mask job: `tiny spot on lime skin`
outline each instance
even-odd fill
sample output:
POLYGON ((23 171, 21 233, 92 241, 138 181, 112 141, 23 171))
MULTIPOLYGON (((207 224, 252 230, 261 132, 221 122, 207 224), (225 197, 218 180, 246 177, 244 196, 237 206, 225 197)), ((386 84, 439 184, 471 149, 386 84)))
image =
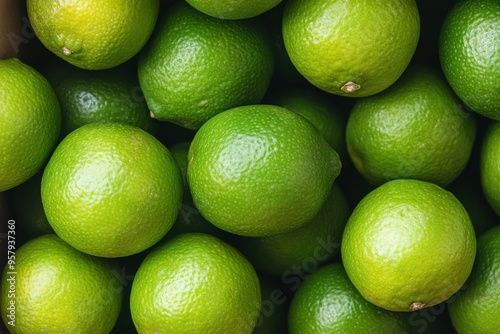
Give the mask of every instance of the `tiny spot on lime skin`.
POLYGON ((150 117, 153 119, 157 119, 157 118, 151 110, 150 112, 150 117))
POLYGON ((341 88, 341 90, 346 93, 352 93, 360 89, 361 87, 360 85, 354 82, 350 81, 347 81, 341 88))
POLYGON ((65 46, 63 46, 62 49, 63 54, 67 56, 71 55, 73 53, 70 49, 65 46))
POLYGON ((410 306, 410 310, 414 311, 419 310, 425 307, 425 303, 419 302, 413 302, 410 306))

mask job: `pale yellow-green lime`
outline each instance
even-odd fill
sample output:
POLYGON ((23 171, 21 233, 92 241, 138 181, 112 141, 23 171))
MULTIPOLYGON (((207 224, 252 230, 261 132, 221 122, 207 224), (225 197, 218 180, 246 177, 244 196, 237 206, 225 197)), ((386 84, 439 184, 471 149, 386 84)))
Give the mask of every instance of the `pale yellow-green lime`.
POLYGON ((235 249, 214 236, 200 233, 184 233, 157 247, 144 259, 134 278, 130 299, 130 305, 132 318, 138 333, 214 333, 251 333, 256 324, 261 304, 261 294, 258 276, 249 261, 235 249))
POLYGON ((356 97, 372 95, 384 90, 396 81, 408 65, 414 53, 419 39, 420 25, 419 14, 415 0, 363 0, 353 1, 331 0, 289 0, 286 5, 283 17, 283 36, 286 49, 293 64, 304 77, 315 86, 333 94, 356 97))
POLYGON ((449 303, 448 307, 451 319, 457 331, 462 334, 487 334, 497 332, 500 327, 500 283, 500 225, 489 230, 478 239, 476 260, 471 274, 469 278, 466 282, 463 290, 456 294, 455 299, 449 303))
POLYGON ((404 314, 385 310, 378 307, 369 302, 358 292, 349 279, 341 263, 334 263, 322 267, 308 277, 299 288, 292 299, 288 315, 289 334, 351 333, 368 333, 393 334, 407 333, 409 329, 409 324, 404 314))
POLYGON ((261 21, 257 19, 237 20, 223 20, 208 16, 193 8, 183 0, 173 5, 159 23, 153 36, 140 57, 138 71, 140 84, 151 112, 158 120, 169 121, 190 129, 197 129, 206 121, 216 114, 232 107, 260 102, 267 90, 273 72, 274 62, 270 37, 261 21))
POLYGON ((68 243, 83 252, 93 255, 105 257, 121 257, 141 252, 159 241, 171 227, 177 217, 182 198, 182 178, 177 164, 168 149, 153 136, 139 128, 121 123, 92 123, 83 126, 70 133, 57 147, 44 171, 41 188, 43 206, 49 222, 57 234, 68 243))
POLYGON ((270 105, 250 105, 230 109, 215 116, 200 128, 192 141, 188 155, 187 177, 194 203, 204 217, 214 225, 228 232, 244 236, 267 236, 291 231, 303 225, 312 219, 324 205, 334 181, 339 174, 341 166, 338 154, 332 149, 313 125, 302 117, 293 112, 281 107, 270 105))
POLYGON ((439 304, 449 298, 462 287, 471 272, 475 257, 476 247, 476 239, 473 227, 467 212, 455 196, 446 190, 432 183, 417 180, 401 179, 387 182, 366 195, 356 206, 345 227, 341 248, 342 260, 349 277, 359 291, 368 301, 387 310, 409 312, 439 304))
POLYGON ((483 140, 481 151, 480 164, 480 174, 482 187, 487 200, 490 205, 500 217, 500 122, 496 121, 492 121, 489 126, 483 140))
POLYGON ((123 63, 137 54, 148 40, 155 26, 159 10, 159 0, 130 0, 126 1, 116 0, 27 0, 27 11, 30 22, 36 35, 47 49, 59 57, 76 66, 87 69, 97 70, 111 68, 123 63))
POLYGON ((48 82, 39 72, 15 58, 0 61, 0 192, 16 187, 30 178, 41 168, 48 158, 57 142, 60 130, 61 118, 60 107, 56 95, 48 82))
POLYGON ((430 67, 412 66, 392 87, 377 95, 360 99, 356 102, 349 116, 346 129, 346 139, 348 152, 357 170, 372 184, 379 185, 391 179, 408 178, 418 179, 435 183, 441 186, 447 186, 463 171, 471 154, 476 133, 476 123, 474 114, 463 109, 460 101, 443 78, 430 67))
POLYGON ((93 257, 76 250, 54 234, 46 234, 27 242, 15 251, 15 259, 4 268, 1 284, 1 316, 10 333, 15 334, 73 333, 90 334, 105 334, 110 333, 116 322, 120 312, 123 287, 119 279, 120 270, 115 260, 93 257))
POLYGON ((466 105, 476 112, 491 119, 500 120, 500 8, 500 2, 496 0, 463 0, 456 3, 447 15, 442 25, 439 43, 439 56, 442 69, 451 86, 466 105))

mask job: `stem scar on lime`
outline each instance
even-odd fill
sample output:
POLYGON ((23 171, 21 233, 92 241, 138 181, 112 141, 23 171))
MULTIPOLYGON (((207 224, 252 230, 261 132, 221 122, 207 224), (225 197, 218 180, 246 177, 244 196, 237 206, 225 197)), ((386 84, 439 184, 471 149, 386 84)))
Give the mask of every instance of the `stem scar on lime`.
POLYGON ((63 54, 68 56, 72 54, 73 53, 70 49, 65 46, 63 46, 62 49, 63 54))
POLYGON ((360 85, 354 82, 350 81, 347 81, 341 88, 341 90, 346 93, 352 93, 360 89, 361 87, 360 85))
POLYGON ((414 302, 410 305, 410 309, 413 311, 416 311, 421 309, 425 307, 426 304, 421 302, 414 302))

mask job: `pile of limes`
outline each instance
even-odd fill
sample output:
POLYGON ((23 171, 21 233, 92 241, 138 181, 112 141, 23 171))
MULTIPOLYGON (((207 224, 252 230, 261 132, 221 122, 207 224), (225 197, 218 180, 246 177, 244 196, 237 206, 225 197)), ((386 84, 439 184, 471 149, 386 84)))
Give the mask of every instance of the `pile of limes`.
POLYGON ((0 333, 151 333, 294 333, 455 333, 500 334, 500 0, 175 0, 80 0, 7 0, 0 3, 0 261, 3 272, 0 283, 0 333))

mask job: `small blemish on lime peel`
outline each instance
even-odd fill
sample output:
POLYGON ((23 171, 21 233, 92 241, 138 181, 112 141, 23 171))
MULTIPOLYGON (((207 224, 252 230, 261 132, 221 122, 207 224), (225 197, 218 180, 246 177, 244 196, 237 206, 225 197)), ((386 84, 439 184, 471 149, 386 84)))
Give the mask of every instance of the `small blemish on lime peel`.
POLYGON ((410 306, 410 310, 414 311, 419 310, 425 307, 425 303, 419 302, 413 302, 410 306))
POLYGON ((150 117, 153 119, 157 119, 157 118, 151 110, 150 112, 150 117))
POLYGON ((346 93, 352 93, 360 89, 361 87, 360 85, 354 82, 350 81, 347 81, 341 88, 341 90, 346 93))
POLYGON ((62 49, 63 54, 67 56, 71 55, 73 52, 65 46, 63 46, 62 49))

